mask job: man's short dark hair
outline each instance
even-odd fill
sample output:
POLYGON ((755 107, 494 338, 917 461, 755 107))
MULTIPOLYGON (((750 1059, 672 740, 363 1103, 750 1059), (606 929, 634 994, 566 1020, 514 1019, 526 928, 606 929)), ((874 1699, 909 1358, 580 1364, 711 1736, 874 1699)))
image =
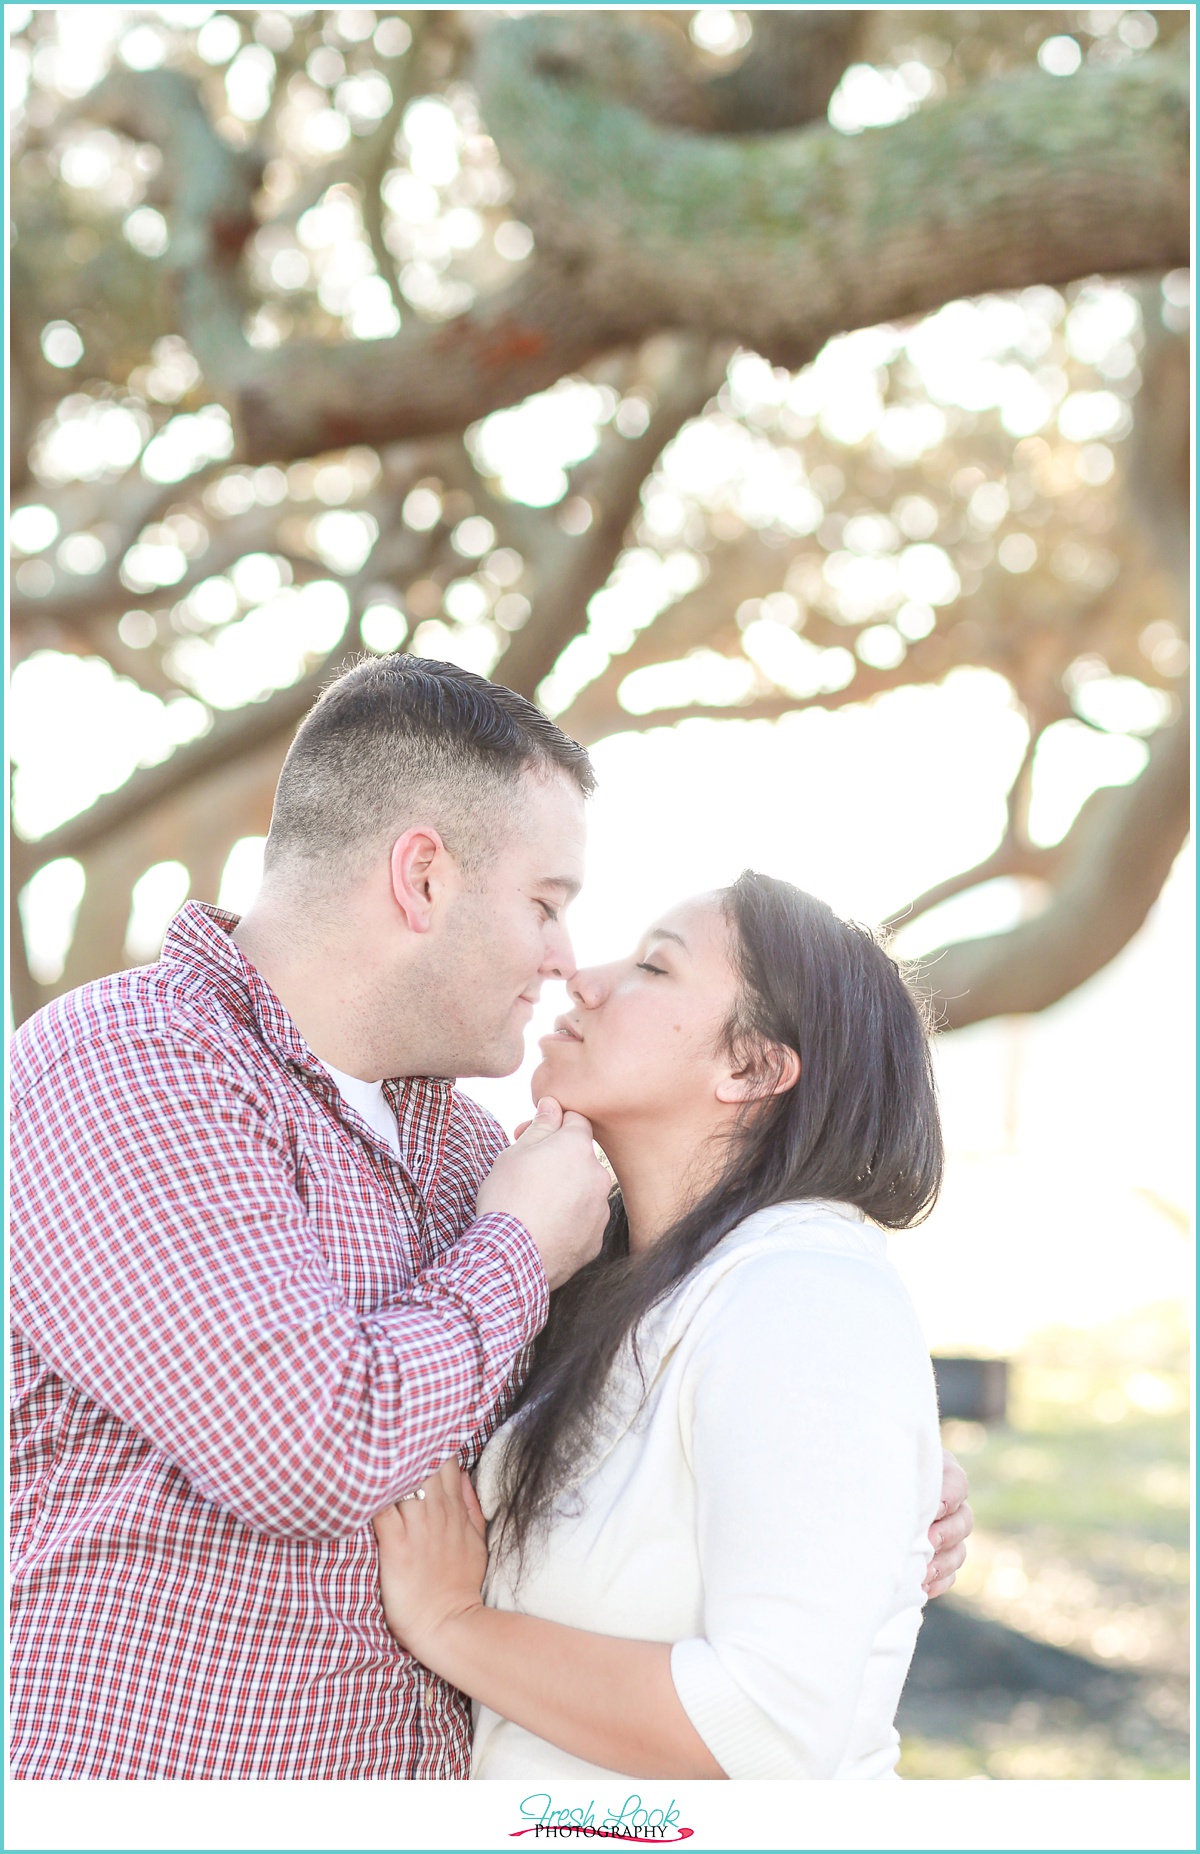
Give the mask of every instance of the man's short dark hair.
POLYGON ((267 871, 294 860, 322 866, 330 873, 357 874, 377 851, 416 822, 433 824, 457 860, 467 869, 487 861, 505 812, 514 805, 523 773, 568 775, 586 799, 594 791, 595 778, 587 753, 524 697, 455 665, 405 654, 361 660, 328 683, 296 733, 279 778, 265 860, 267 871))

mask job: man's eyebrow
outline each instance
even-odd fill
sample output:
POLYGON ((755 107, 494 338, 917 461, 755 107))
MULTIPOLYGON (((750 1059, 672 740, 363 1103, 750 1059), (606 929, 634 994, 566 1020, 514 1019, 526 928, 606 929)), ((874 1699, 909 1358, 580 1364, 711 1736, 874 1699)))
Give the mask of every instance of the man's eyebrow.
POLYGON ((558 890, 568 902, 579 894, 582 885, 579 879, 566 877, 542 877, 537 884, 538 888, 558 890))
POLYGON ((646 940, 668 939, 678 943, 684 951, 688 950, 686 942, 681 935, 673 930, 660 927, 649 929, 646 940))

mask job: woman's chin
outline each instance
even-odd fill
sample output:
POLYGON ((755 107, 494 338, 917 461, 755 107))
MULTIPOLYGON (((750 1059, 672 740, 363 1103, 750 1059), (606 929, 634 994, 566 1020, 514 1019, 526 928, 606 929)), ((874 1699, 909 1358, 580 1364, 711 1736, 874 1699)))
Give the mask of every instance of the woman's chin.
POLYGON ((562 1071, 562 1065, 556 1063, 552 1054, 544 1056, 531 1077, 531 1097, 535 1106, 539 1099, 549 1096, 558 1101, 564 1111, 587 1112, 587 1108, 578 1100, 572 1097, 578 1093, 577 1085, 573 1088, 570 1080, 562 1071))

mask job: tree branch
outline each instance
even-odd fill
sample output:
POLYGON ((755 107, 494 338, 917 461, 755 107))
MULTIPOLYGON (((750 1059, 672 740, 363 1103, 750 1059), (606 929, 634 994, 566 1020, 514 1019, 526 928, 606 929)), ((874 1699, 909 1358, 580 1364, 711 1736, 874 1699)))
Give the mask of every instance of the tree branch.
POLYGON ((593 523, 583 536, 565 546, 558 562, 538 587, 532 617, 509 645, 497 670, 499 680, 530 699, 567 644, 586 629, 588 601, 609 577, 640 504, 641 489, 658 456, 687 420, 701 412, 724 378, 729 356, 724 346, 711 353, 705 344, 688 341, 678 344, 658 394, 658 402, 643 435, 615 443, 605 465, 588 480, 594 515, 593 523))
POLYGON ((1024 843, 1007 835, 992 853, 972 868, 959 872, 932 886, 891 916, 886 924, 890 928, 903 927, 942 904, 991 880, 1024 876, 1046 881, 1051 879, 1062 863, 1062 845, 1044 847, 1024 843))
MULTIPOLYGON (((14 874, 9 893, 9 994, 14 1024, 22 1023, 46 1002, 48 994, 33 976, 30 967, 19 903, 20 884, 14 874)), ((12 853, 10 847, 10 869, 12 866, 12 853)))
POLYGON ((244 247, 257 228, 252 198, 261 180, 261 157, 255 152, 238 153, 217 135, 205 111, 196 82, 170 68, 135 73, 115 67, 74 110, 137 140, 154 143, 163 155, 160 189, 170 205, 170 246, 163 262, 174 292, 181 328, 212 390, 219 395, 235 394, 253 376, 261 358, 246 339, 243 324, 248 305, 240 266, 244 247))
POLYGON ((807 362, 834 333, 917 314, 958 296, 1084 276, 1186 265, 1190 235, 1187 65, 1151 55, 1127 67, 1087 69, 1066 81, 1035 73, 971 87, 888 128, 845 137, 825 125, 754 138, 705 135, 662 126, 596 88, 588 75, 586 18, 542 14, 493 24, 482 33, 476 71, 485 117, 518 184, 521 210, 534 226, 540 251, 513 285, 445 324, 409 323, 396 338, 366 343, 296 341, 258 352, 244 341, 238 259, 251 230, 252 168, 214 136, 193 86, 176 72, 115 73, 83 107, 162 147, 173 186, 171 257, 182 327, 213 388, 230 407, 246 459, 297 458, 359 442, 376 444, 453 430, 547 386, 607 350, 670 327, 735 338, 791 368, 807 362))
POLYGON ((1185 63, 1159 56, 1114 69, 1090 68, 1065 81, 1034 72, 971 87, 884 129, 847 137, 825 126, 761 138, 721 138, 661 128, 599 89, 590 78, 586 17, 540 14, 498 25, 481 42, 477 74, 484 114, 517 185, 522 208, 543 250, 575 258, 579 305, 603 317, 619 301, 636 305, 645 325, 682 325, 728 334, 791 367, 810 359, 833 333, 922 312, 955 297, 1108 271, 1151 269, 1186 263, 1189 247, 1188 73, 1185 63))
POLYGON ((817 9, 763 8, 752 13, 753 33, 746 55, 734 69, 716 76, 705 86, 711 128, 717 132, 759 134, 795 128, 824 118, 831 99, 847 67, 861 51, 872 19, 872 10, 855 8, 835 12, 817 9))
POLYGON ((293 686, 278 691, 264 701, 217 717, 206 736, 178 748, 164 763, 136 772, 124 785, 33 843, 14 837, 11 850, 10 876, 15 890, 24 885, 39 866, 61 856, 81 856, 179 791, 296 727, 337 666, 337 652, 293 686))
POLYGON ((1105 788, 1090 797, 1059 850, 1061 873, 1045 910, 1010 930, 949 946, 919 961, 920 980, 930 988, 941 1027, 952 1029, 997 1016, 1041 1011, 1062 998, 1100 970, 1126 946, 1146 919, 1186 838, 1189 826, 1190 743, 1187 714, 1151 738, 1148 764, 1138 779, 1125 787, 1105 788))
MULTIPOLYGON (((45 595, 34 597, 13 590, 10 602, 10 621, 15 639, 28 629, 56 626, 81 634, 88 623, 140 597, 127 589, 119 576, 124 557, 143 529, 173 504, 185 499, 211 478, 222 466, 210 465, 181 481, 168 484, 154 483, 143 477, 136 467, 117 483, 106 485, 110 499, 104 511, 106 521, 117 529, 104 565, 96 574, 70 575, 56 570, 56 586, 45 595)), ((71 484, 61 501, 68 504, 80 486, 71 484)), ((200 578, 220 569, 208 566, 194 576, 200 578)), ((172 597, 183 595, 171 587, 172 597)), ((59 506, 53 498, 50 506, 59 506)))

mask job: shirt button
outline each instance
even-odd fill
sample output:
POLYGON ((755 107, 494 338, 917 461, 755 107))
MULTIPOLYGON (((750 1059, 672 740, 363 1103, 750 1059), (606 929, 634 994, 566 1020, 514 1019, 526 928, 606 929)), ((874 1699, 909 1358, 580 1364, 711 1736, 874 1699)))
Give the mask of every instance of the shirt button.
POLYGON ((422 1698, 422 1705, 427 1710, 432 1710, 436 1702, 436 1696, 433 1688, 431 1684, 427 1684, 423 1687, 422 1698))

